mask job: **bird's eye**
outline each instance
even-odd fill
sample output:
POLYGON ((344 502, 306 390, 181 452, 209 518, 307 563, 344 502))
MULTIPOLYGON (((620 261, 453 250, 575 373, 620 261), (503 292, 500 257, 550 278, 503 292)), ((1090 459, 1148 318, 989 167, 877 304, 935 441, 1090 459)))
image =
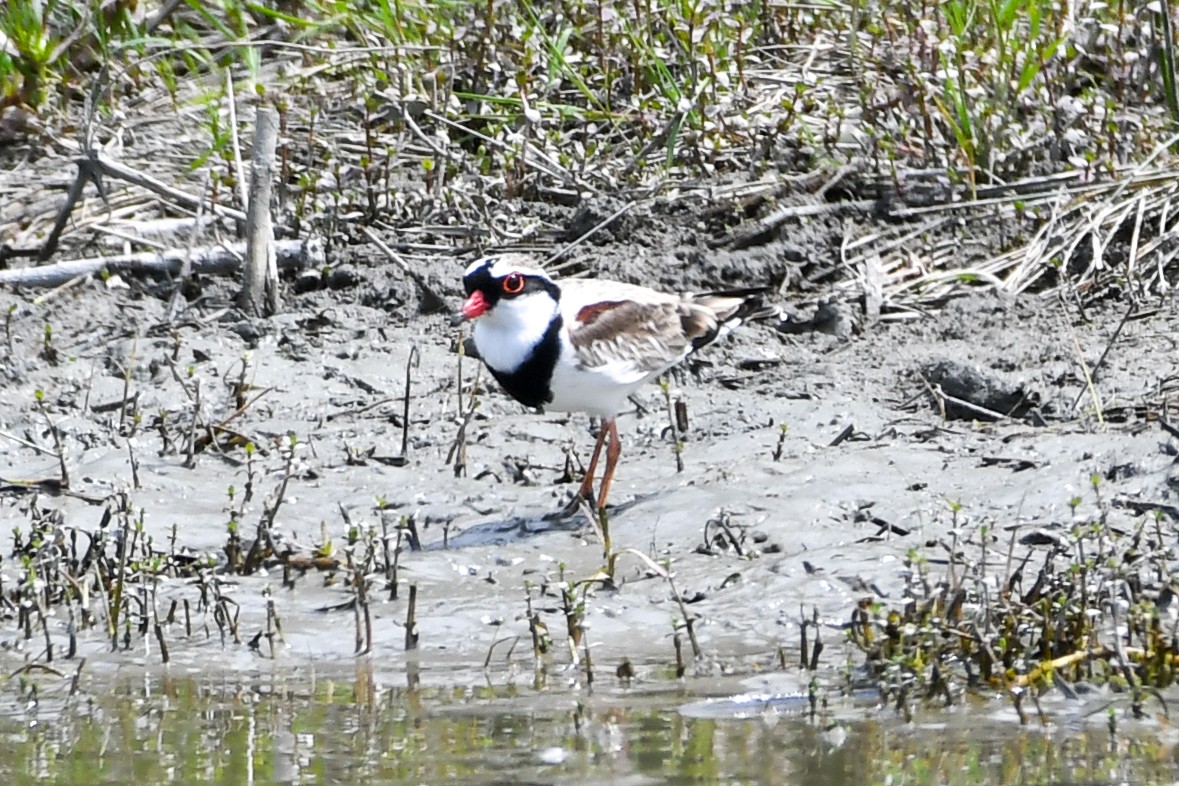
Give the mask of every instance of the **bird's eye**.
POLYGON ((511 295, 519 294, 524 290, 525 284, 525 280, 524 276, 518 273, 511 273, 503 280, 503 290, 506 294, 511 295))

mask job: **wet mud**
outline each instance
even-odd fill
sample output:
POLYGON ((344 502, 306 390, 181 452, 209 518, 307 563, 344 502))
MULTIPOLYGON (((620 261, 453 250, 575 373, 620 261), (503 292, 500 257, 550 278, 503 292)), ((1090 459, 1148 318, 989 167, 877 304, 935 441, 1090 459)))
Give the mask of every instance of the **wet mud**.
MULTIPOLYGON (((733 252, 716 246, 727 231, 689 214, 648 211, 574 253, 566 274, 605 276, 679 291, 766 285, 792 316, 786 323, 750 325, 670 374, 667 392, 651 384, 619 420, 623 446, 609 522, 615 561, 612 582, 592 581, 608 563, 586 518, 548 519, 569 499, 594 438, 587 416, 530 412, 504 395, 476 361, 457 352, 464 337, 410 278, 363 246, 333 250, 329 273, 285 281, 282 314, 270 320, 246 320, 232 309, 233 282, 209 277, 189 284, 177 319, 167 318, 172 286, 166 281, 94 279, 51 293, 0 291, 0 312, 8 314, 0 381, 0 530, 28 529, 31 518, 51 512, 61 527, 94 530, 113 500, 123 494, 158 548, 171 540, 215 560, 239 607, 243 641, 267 625, 266 599, 274 599, 285 633, 273 659, 299 668, 354 658, 356 621, 343 571, 317 567, 316 558, 346 562, 350 531, 399 527, 397 598, 386 584, 372 590, 371 648, 379 670, 417 669, 439 683, 534 666, 532 618, 541 620, 556 643, 543 659, 560 667, 570 663, 560 588, 576 587, 586 644, 598 668, 611 675, 624 658, 644 677, 672 674, 689 619, 700 651, 683 655, 697 674, 797 662, 805 622, 810 645, 821 636, 821 663, 838 669, 848 661, 842 630, 857 602, 896 599, 914 549, 937 558, 958 531, 989 527, 1002 550, 1027 532, 1061 530, 1101 501, 1127 526, 1151 510, 1176 511, 1175 437, 1164 428, 1176 387, 1176 310, 1169 303, 1134 312, 1116 298, 1079 311, 1048 291, 1011 298, 991 288, 962 289, 961 297, 870 322, 860 304, 808 279, 831 258, 836 229, 818 222, 733 252), (248 577, 225 572, 228 523, 247 541, 282 488, 272 531, 283 552, 303 558, 290 588, 274 556, 248 577), (416 591, 416 653, 405 653, 409 587, 416 591), (686 407, 688 429, 680 432, 668 410, 686 407)), ((198 670, 267 668, 267 651, 224 644, 208 623, 170 634, 172 660, 198 670)), ((417 271, 450 308, 458 308, 463 257, 422 259, 417 271)), ((156 663, 150 643, 127 656, 97 630, 80 634, 79 653, 95 663, 156 663)), ((15 626, 3 635, 11 652, 36 655, 15 626)), ((193 592, 184 579, 164 579, 161 598, 193 592)), ((569 211, 569 233, 596 217, 569 211)), ((21 563, 6 557, 0 570, 12 582, 21 563)), ((54 636, 65 636, 68 620, 58 614, 54 636)))

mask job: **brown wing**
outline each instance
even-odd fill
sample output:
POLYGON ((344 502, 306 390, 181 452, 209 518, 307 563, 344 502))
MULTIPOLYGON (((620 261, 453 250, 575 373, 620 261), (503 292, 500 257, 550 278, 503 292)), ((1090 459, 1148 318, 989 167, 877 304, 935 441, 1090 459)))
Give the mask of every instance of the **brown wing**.
POLYGON ((649 373, 661 371, 681 361, 704 339, 706 343, 717 330, 717 316, 708 308, 686 301, 668 299, 661 302, 643 302, 628 300, 598 302, 579 308, 569 332, 569 337, 581 364, 589 368, 613 364, 631 365, 638 373, 649 373))

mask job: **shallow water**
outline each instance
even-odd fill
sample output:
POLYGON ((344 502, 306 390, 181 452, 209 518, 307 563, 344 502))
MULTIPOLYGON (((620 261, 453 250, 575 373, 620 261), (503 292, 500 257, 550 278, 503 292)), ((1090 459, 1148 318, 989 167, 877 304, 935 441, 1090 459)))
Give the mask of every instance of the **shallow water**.
POLYGON ((89 686, 71 697, 66 687, 44 690, 34 701, 25 684, 24 702, 9 703, 0 722, 0 782, 12 784, 179 783, 247 784, 264 783, 564 784, 569 783, 778 783, 832 786, 875 784, 1173 783, 1176 770, 1175 736, 1157 728, 1112 738, 1104 727, 1032 729, 974 718, 969 711, 938 713, 929 724, 905 724, 878 707, 857 707, 840 720, 809 720, 803 711, 728 719, 721 713, 680 713, 701 686, 669 684, 653 689, 610 687, 592 694, 518 686, 413 689, 377 686, 372 671, 362 667, 354 674, 330 679, 268 675, 249 681, 160 676, 89 686))

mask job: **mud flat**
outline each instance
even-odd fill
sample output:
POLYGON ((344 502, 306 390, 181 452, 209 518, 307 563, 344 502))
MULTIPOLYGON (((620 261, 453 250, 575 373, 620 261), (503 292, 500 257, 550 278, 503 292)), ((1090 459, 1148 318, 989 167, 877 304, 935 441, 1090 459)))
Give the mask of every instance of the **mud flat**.
MULTIPOLYGON (((34 293, 0 292, 0 309, 10 313, 0 395, 0 527, 19 531, 28 556, 30 531, 59 538, 104 528, 117 547, 120 514, 162 560, 182 551, 208 567, 158 570, 151 619, 162 622, 171 657, 201 670, 256 666, 260 655, 298 667, 353 659, 360 638, 380 670, 405 668, 407 598, 415 590, 416 662, 446 681, 535 666, 533 614, 552 638, 541 660, 562 669, 574 663, 566 634, 572 619, 585 628, 576 649, 608 674, 626 658, 642 674, 674 671, 677 633, 685 662, 699 674, 797 663, 803 624, 823 642, 822 664, 847 664, 843 629, 860 601, 899 603, 916 553, 944 556, 953 539, 988 529, 1001 564, 1014 540, 1036 531, 1064 531, 1102 505, 1110 526, 1132 529, 1149 510, 1175 511, 1173 438, 1160 425, 1175 375, 1176 312, 1169 303, 1126 321, 1117 301, 1082 321, 1053 298, 980 292, 948 301, 940 311, 869 324, 823 322, 821 308, 782 297, 793 318, 784 325, 751 325, 672 375, 667 392, 652 384, 620 422, 625 447, 609 523, 616 560, 612 581, 597 581, 608 561, 587 519, 546 520, 563 502, 593 440, 588 418, 530 413, 503 395, 475 361, 454 351, 462 338, 441 313, 420 314, 416 284, 399 272, 353 252, 333 261, 345 285, 297 293, 288 282, 281 316, 247 321, 230 309, 231 284, 209 277, 178 320, 167 320, 167 299, 152 281, 84 282, 38 303, 34 293), (236 630, 224 647, 214 609, 192 594, 196 573, 211 575, 237 609, 236 630), (373 558, 364 622, 356 611, 355 568, 367 548, 373 558), (268 522, 274 549, 241 569, 261 521, 268 522), (672 436, 667 400, 686 403, 689 430, 672 436), (284 637, 248 643, 272 626, 270 603, 284 637), (189 621, 181 626, 171 600, 187 596, 189 621), (384 566, 386 539, 397 570, 384 566), (699 647, 692 655, 685 618, 699 647), (62 453, 70 487, 62 490, 62 453)), ((796 243, 719 255, 701 266, 682 232, 666 231, 640 246, 612 245, 584 258, 592 273, 675 288, 781 283, 796 243)), ((94 663, 124 660, 99 626, 77 632, 77 653, 94 663)), ((438 259, 424 273, 454 306, 462 261, 438 259)), ((33 657, 45 644, 12 628, 9 653, 33 657)), ((51 637, 63 648, 69 622, 65 608, 48 608, 51 637)), ((156 661, 158 643, 146 635, 134 661, 156 661)), ((9 557, 0 568, 7 586, 17 579, 22 563, 9 557)))

